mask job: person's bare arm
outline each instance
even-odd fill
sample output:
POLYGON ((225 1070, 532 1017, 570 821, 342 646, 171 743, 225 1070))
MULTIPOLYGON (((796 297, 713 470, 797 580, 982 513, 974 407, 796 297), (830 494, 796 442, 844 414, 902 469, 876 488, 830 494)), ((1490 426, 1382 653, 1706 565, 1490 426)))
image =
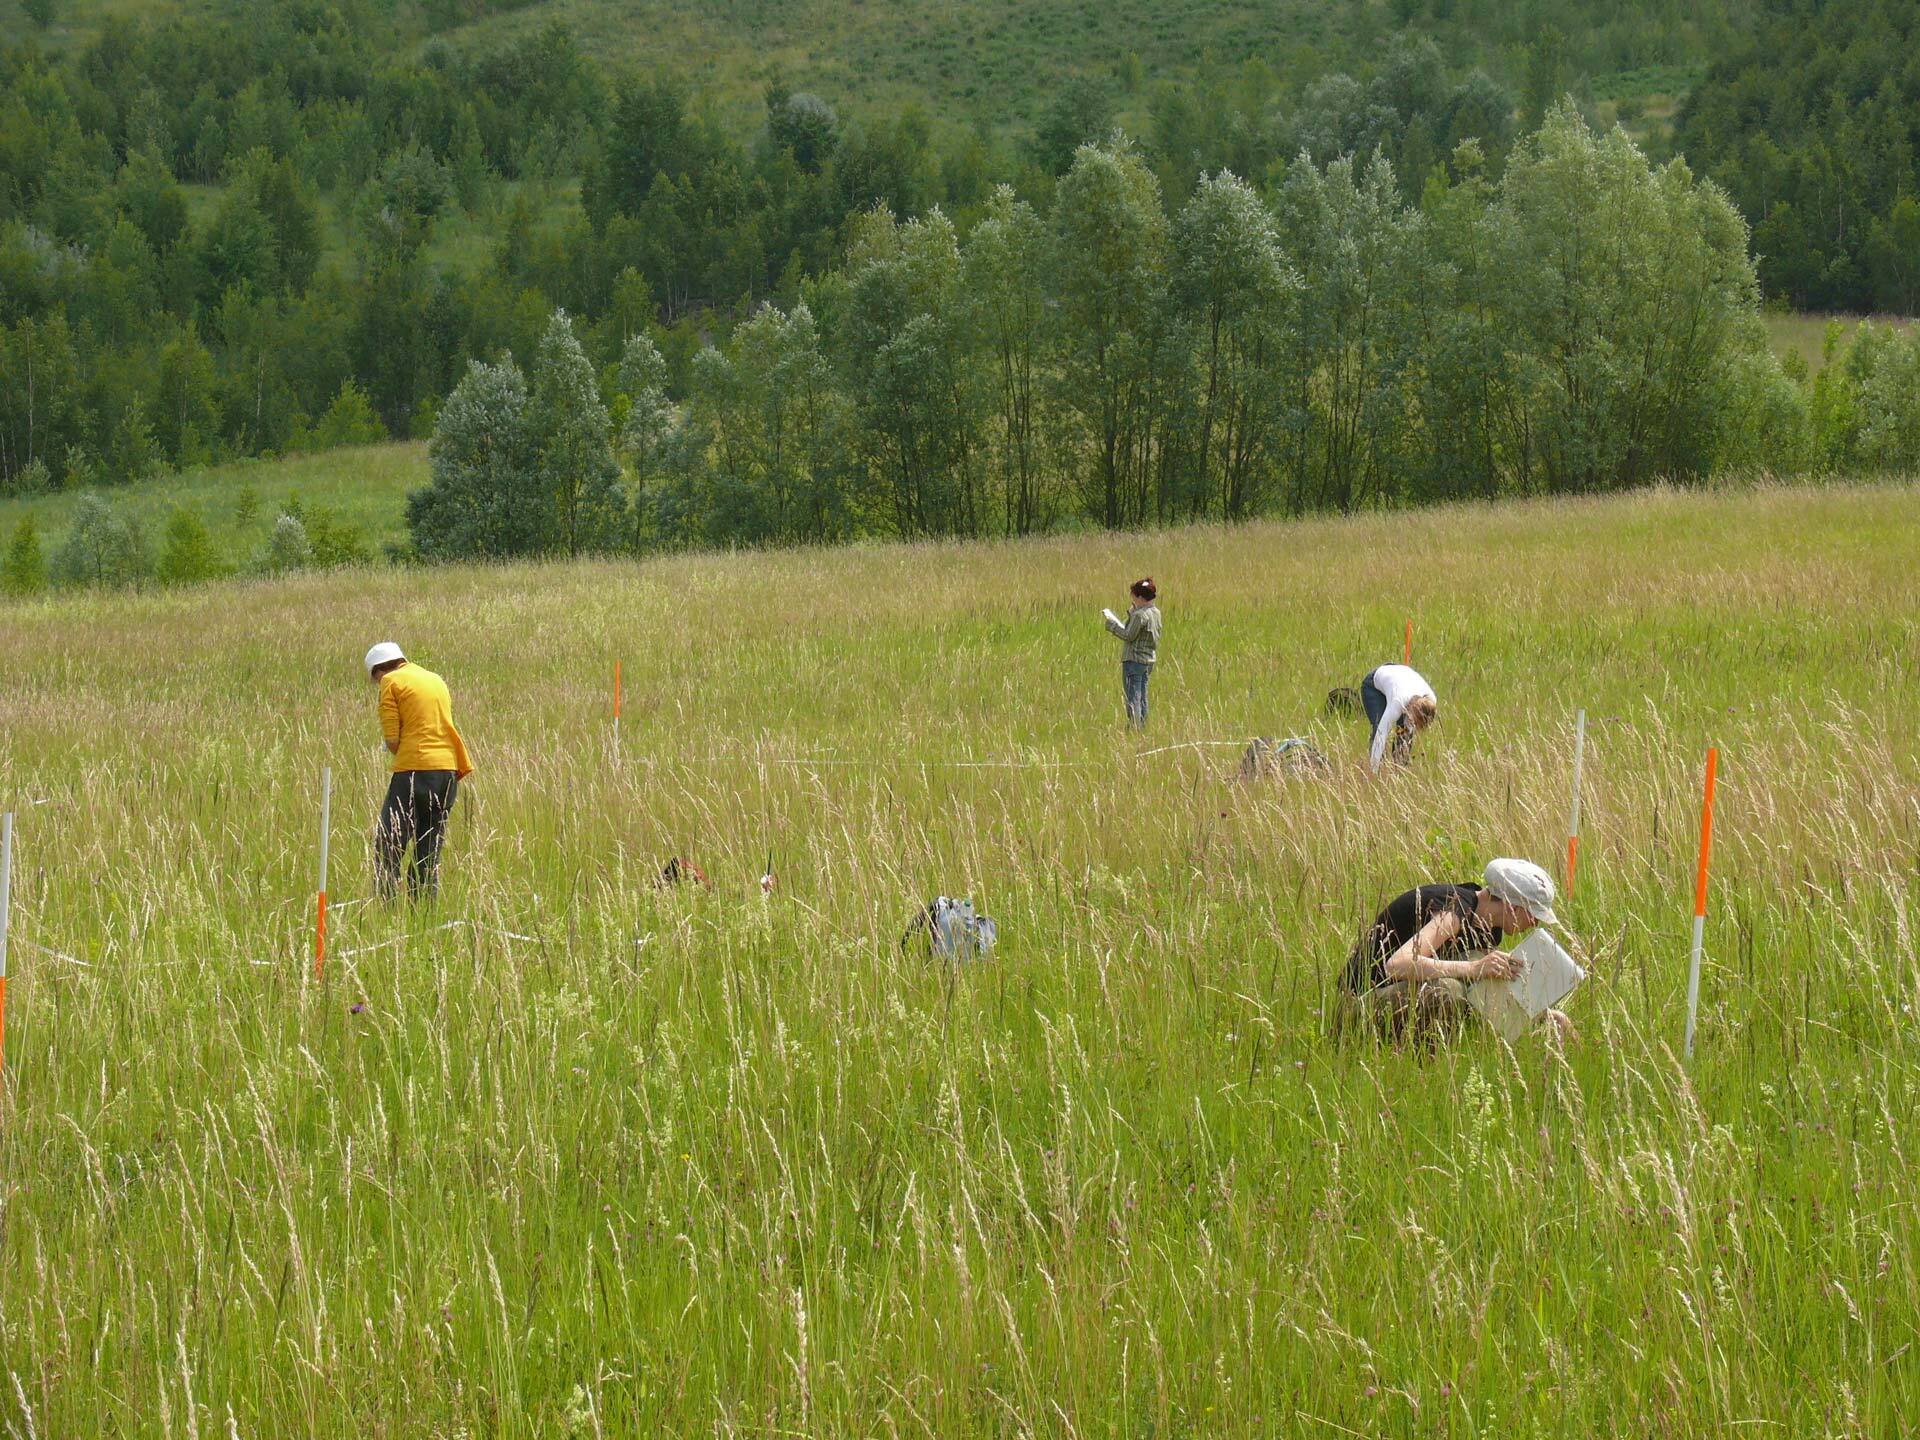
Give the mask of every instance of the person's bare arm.
POLYGON ((1431 919, 1387 960, 1384 969, 1389 979, 1397 981, 1447 979, 1469 981, 1486 978, 1509 978, 1518 973, 1519 967, 1510 955, 1496 950, 1471 960, 1438 959, 1438 952, 1460 936, 1462 918, 1452 910, 1445 910, 1431 919))

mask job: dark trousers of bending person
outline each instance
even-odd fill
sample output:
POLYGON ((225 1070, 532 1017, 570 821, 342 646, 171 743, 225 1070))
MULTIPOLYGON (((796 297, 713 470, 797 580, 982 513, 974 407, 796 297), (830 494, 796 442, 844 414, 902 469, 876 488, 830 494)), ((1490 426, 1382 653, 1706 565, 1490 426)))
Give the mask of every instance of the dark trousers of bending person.
POLYGON ((408 892, 415 898, 430 897, 438 891, 438 863, 459 784, 454 770, 393 772, 379 818, 376 845, 379 893, 389 899, 397 894, 404 867, 408 892))

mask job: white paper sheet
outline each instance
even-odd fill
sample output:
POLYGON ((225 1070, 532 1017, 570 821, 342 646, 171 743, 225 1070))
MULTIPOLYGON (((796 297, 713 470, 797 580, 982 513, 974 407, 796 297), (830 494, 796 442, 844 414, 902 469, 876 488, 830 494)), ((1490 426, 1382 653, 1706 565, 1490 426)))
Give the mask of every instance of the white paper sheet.
POLYGON ((1511 954, 1523 964, 1520 975, 1512 979, 1479 980, 1468 987, 1467 998, 1486 1022, 1510 1044, 1519 1038, 1540 1016, 1566 998, 1586 978, 1585 972, 1545 929, 1535 929, 1512 949, 1511 954))

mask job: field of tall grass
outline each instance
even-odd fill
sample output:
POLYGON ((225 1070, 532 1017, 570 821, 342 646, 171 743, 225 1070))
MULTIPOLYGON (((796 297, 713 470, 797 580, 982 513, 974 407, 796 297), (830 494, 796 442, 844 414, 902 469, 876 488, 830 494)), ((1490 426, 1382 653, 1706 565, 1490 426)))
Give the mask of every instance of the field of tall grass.
POLYGON ((1920 1425, 1920 1230, 1913 1185, 1920 1074, 1920 739, 1920 491, 1894 486, 1701 492, 1005 545, 885 547, 596 565, 359 572, 14 606, 0 629, 0 806, 19 813, 0 1139, 0 1424, 14 1436, 627 1436, 1898 1435, 1920 1425), (1324 1022, 1333 971, 1378 904, 1415 881, 1471 878, 1501 853, 1559 867, 1579 707, 1589 713, 1580 884, 1560 910, 1593 975, 1570 1005, 1585 1041, 1566 1053, 1479 1036, 1440 1054, 1330 1044, 1324 1022), (362 650, 389 636, 448 679, 479 769, 460 795, 439 903, 414 910, 369 904, 368 832, 384 775, 362 650), (1442 711, 1408 773, 1367 774, 1362 722, 1323 714, 1325 692, 1400 654, 1406 617, 1442 711), (1115 647, 1097 617, 1142 572, 1161 583, 1168 628, 1145 735, 1123 731, 1115 647), (1696 1057, 1679 1058, 1702 761, 1722 747, 1714 875, 1696 1057), (898 942, 913 907, 937 892, 969 894, 1001 927, 995 953, 955 971, 898 942), (321 766, 335 772, 332 959, 316 981, 310 939, 321 766), (1300 732, 1334 757, 1330 775, 1234 783, 1240 743, 1300 732), (702 865, 712 891, 654 884, 670 855, 702 865), (618 744, 609 717, 614 661, 626 678, 618 744))

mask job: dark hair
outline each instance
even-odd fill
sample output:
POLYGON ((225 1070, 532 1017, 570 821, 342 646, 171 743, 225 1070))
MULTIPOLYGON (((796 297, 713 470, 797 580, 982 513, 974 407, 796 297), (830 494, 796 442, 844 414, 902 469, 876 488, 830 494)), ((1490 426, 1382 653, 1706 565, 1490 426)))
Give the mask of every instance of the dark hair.
POLYGON ((1157 598, 1157 590, 1151 577, 1144 577, 1130 586, 1130 594, 1151 601, 1157 598))

